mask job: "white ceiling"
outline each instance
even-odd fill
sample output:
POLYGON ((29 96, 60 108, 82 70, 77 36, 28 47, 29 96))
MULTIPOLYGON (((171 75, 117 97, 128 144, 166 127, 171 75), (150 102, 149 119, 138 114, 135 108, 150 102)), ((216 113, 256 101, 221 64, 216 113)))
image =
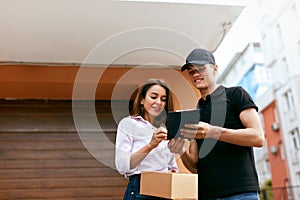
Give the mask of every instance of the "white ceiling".
POLYGON ((173 3, 169 1, 161 2, 154 1, 150 2, 143 1, 109 0, 0 0, 0 63, 19 62, 56 63, 66 64, 71 63, 106 64, 139 65, 154 63, 165 65, 181 65, 184 61, 184 57, 190 52, 192 48, 201 46, 213 51, 222 39, 224 28, 230 28, 245 6, 237 1, 212 1, 195 0, 173 3))

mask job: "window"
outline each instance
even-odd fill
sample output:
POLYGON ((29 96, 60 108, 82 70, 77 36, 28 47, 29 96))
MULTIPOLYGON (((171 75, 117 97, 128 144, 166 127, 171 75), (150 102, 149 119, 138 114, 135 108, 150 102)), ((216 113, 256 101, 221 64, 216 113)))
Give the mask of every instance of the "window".
POLYGON ((277 107, 274 107, 274 110, 273 110, 275 118, 275 121, 278 122, 280 121, 279 118, 278 110, 277 107))
MULTIPOLYGON (((297 184, 299 187, 300 183, 300 171, 299 170, 296 174, 297 178, 296 182, 297 180, 297 184)), ((295 189, 297 190, 296 193, 298 193, 298 197, 300 197, 300 193, 299 189, 295 189)))
POLYGON ((271 39, 268 39, 271 37, 269 33, 267 31, 262 37, 262 49, 264 53, 265 56, 264 60, 265 58, 265 65, 268 66, 271 64, 273 59, 274 59, 272 47, 271 45, 273 44, 271 39))
MULTIPOLYGON (((291 16, 289 20, 292 25, 294 25, 294 26, 290 27, 296 29, 296 30, 294 31, 299 33, 300 29, 299 30, 299 26, 295 26, 296 23, 297 25, 299 22, 299 18, 296 6, 296 4, 293 4, 290 8, 290 14, 291 16)), ((290 29, 292 30, 294 29, 290 29)))
POLYGON ((286 112, 290 112, 290 111, 294 110, 295 106, 294 99, 291 89, 289 89, 285 94, 284 92, 285 106, 286 107, 285 110, 286 112))
POLYGON ((300 58, 300 39, 298 42, 298 55, 300 58))
POLYGON ((284 47, 283 43, 284 39, 283 38, 280 24, 277 24, 275 28, 274 39, 275 40, 277 44, 276 46, 277 48, 277 52, 283 51, 282 50, 284 47))
POLYGON ((288 81, 289 77, 289 70, 287 62, 285 57, 283 57, 280 64, 281 65, 280 68, 280 72, 282 76, 282 78, 284 82, 288 81))
POLYGON ((280 152, 281 160, 285 160, 285 149, 283 144, 282 143, 281 141, 279 144, 280 152))
POLYGON ((298 164, 300 160, 299 156, 300 146, 300 137, 299 130, 300 129, 296 128, 289 132, 290 138, 289 140, 290 148, 291 161, 293 165, 298 165, 298 164))
POLYGON ((291 136, 292 140, 292 143, 295 150, 300 150, 300 136, 298 128, 295 128, 295 129, 290 132, 290 133, 292 137, 291 136))
POLYGON ((287 180, 285 181, 285 185, 287 189, 287 190, 288 199, 294 199, 293 196, 293 192, 291 187, 289 186, 291 186, 289 181, 287 180))

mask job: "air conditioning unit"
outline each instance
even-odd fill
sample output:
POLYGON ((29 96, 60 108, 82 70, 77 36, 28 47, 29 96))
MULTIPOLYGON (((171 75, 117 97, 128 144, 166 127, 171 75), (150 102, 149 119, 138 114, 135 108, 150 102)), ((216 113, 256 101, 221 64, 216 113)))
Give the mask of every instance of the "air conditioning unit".
POLYGON ((273 122, 271 126, 272 130, 274 131, 278 131, 279 129, 279 123, 277 122, 273 122))
POLYGON ((277 147, 273 145, 274 146, 270 146, 269 150, 271 154, 276 155, 278 151, 277 147))

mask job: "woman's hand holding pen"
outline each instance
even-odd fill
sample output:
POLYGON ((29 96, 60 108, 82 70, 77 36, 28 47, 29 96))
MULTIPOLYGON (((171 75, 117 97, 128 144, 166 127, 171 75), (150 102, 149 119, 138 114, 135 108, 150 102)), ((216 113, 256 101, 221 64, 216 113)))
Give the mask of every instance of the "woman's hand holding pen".
POLYGON ((153 134, 152 138, 149 144, 154 148, 158 146, 160 142, 167 139, 167 130, 165 128, 161 127, 157 129, 156 129, 154 133, 153 134))

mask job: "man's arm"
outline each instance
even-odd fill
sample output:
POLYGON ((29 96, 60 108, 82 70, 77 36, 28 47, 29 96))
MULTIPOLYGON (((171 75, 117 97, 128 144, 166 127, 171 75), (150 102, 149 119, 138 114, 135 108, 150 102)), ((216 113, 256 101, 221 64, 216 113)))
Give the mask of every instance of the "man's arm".
POLYGON ((191 140, 189 143, 187 140, 180 138, 176 138, 178 139, 173 139, 169 141, 168 146, 171 152, 174 153, 179 154, 184 165, 190 172, 195 173, 197 172, 198 152, 198 147, 196 140, 191 140))
POLYGON ((219 140, 226 142, 243 146, 247 146, 262 147, 264 144, 265 136, 264 138, 264 133, 258 114, 254 108, 250 108, 250 109, 243 110, 240 114, 240 119, 243 124, 245 127, 245 129, 236 129, 238 130, 228 129, 222 128, 222 130, 220 134, 219 140))
POLYGON ((225 142, 242 146, 262 147, 264 143, 264 132, 262 127, 260 121, 258 114, 254 108, 250 108, 242 111, 239 116, 241 121, 245 127, 244 129, 231 129, 214 126, 208 124, 203 122, 199 122, 199 124, 187 124, 185 126, 194 130, 182 129, 181 133, 184 137, 201 139, 208 138, 213 138, 225 142))

